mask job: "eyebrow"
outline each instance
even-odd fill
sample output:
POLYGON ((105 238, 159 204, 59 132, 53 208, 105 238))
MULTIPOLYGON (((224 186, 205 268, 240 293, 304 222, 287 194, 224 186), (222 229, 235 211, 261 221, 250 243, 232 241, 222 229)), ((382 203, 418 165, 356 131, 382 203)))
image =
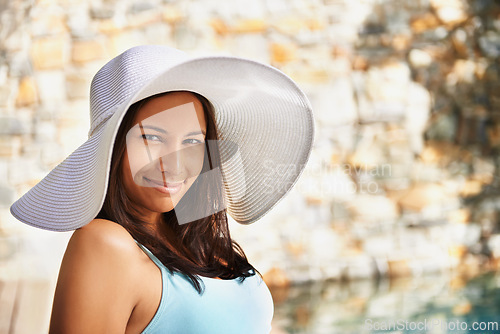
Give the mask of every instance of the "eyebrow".
MULTIPOLYGON (((140 125, 141 128, 146 129, 151 129, 161 133, 167 134, 168 132, 165 130, 161 128, 155 127, 157 126, 147 125, 140 125)), ((202 130, 203 131, 196 131, 187 133, 186 136, 193 135, 201 134, 206 135, 206 132, 202 130)))

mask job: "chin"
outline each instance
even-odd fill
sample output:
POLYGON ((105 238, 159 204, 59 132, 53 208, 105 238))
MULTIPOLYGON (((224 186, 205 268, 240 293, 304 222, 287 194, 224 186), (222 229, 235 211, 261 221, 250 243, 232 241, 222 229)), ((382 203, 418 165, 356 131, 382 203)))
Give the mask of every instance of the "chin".
POLYGON ((165 213, 173 211, 175 209, 175 205, 169 202, 170 203, 152 203, 148 206, 148 210, 153 212, 160 213, 165 213))
POLYGON ((175 207, 171 208, 170 208, 160 211, 162 213, 166 213, 173 212, 175 208, 175 207))
POLYGON ((155 211, 159 213, 165 213, 172 212, 175 208, 175 206, 169 205, 167 206, 159 206, 155 211))

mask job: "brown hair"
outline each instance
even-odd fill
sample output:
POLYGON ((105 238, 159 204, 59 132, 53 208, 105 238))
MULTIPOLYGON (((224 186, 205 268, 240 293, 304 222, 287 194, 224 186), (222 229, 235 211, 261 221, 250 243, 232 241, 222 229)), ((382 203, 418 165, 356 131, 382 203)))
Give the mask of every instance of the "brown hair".
MULTIPOLYGON (((116 137, 112 156, 107 193, 103 206, 97 217, 113 221, 123 226, 132 236, 135 240, 146 247, 172 272, 180 272, 188 276, 196 290, 201 294, 200 280, 196 275, 226 279, 234 279, 239 277, 241 281, 257 272, 261 275, 248 261, 241 247, 231 239, 228 226, 226 209, 190 223, 179 225, 174 210, 162 214, 162 221, 156 233, 147 228, 147 224, 139 216, 137 209, 127 195, 122 180, 121 166, 124 156, 126 144, 126 134, 131 127, 135 114, 150 99, 169 93, 163 93, 146 98, 133 104, 129 109, 123 119, 116 137)), ((188 191, 193 194, 189 197, 190 204, 182 200, 176 205, 176 210, 188 209, 195 197, 196 205, 214 206, 223 202, 223 183, 221 179, 215 179, 197 178, 188 191), (217 187, 208 191, 207 187, 213 187, 217 187), (214 194, 208 199, 206 194, 214 194)), ((202 104, 207 124, 206 142, 219 139, 215 121, 214 109, 211 103, 205 98, 197 93, 193 93, 202 104)), ((202 173, 220 166, 220 157, 217 147, 206 145, 210 158, 204 161, 202 173)), ((208 173, 214 177, 220 173, 208 173)))

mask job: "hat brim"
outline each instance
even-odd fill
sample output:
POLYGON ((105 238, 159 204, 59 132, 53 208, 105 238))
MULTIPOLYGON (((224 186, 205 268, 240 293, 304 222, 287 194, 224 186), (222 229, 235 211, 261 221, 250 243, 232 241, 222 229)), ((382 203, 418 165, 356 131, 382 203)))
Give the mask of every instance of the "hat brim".
POLYGON ((43 179, 11 206, 11 213, 19 220, 32 226, 55 231, 68 231, 82 227, 94 219, 101 209, 106 195, 113 144, 121 122, 130 105, 142 99, 159 93, 173 91, 189 91, 198 93, 208 99, 214 107, 217 127, 223 139, 236 143, 239 150, 238 164, 232 159, 225 160, 221 150, 222 170, 225 177, 227 189, 244 189, 244 194, 236 199, 228 198, 228 212, 237 223, 248 224, 255 222, 275 206, 295 184, 310 156, 314 134, 314 123, 311 105, 306 96, 290 78, 275 68, 247 59, 232 57, 199 57, 180 62, 163 71, 129 98, 116 107, 114 114, 85 142, 56 167, 43 179))

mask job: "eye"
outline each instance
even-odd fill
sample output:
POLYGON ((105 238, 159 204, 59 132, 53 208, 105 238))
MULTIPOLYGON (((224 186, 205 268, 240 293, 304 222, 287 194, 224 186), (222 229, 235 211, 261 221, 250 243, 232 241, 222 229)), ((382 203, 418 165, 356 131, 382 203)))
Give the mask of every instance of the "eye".
POLYGON ((183 141, 183 143, 188 144, 200 144, 204 142, 197 139, 187 139, 183 141))
POLYGON ((160 142, 162 141, 161 137, 160 137, 156 135, 146 134, 141 135, 141 137, 142 139, 147 141, 150 142, 160 142))

